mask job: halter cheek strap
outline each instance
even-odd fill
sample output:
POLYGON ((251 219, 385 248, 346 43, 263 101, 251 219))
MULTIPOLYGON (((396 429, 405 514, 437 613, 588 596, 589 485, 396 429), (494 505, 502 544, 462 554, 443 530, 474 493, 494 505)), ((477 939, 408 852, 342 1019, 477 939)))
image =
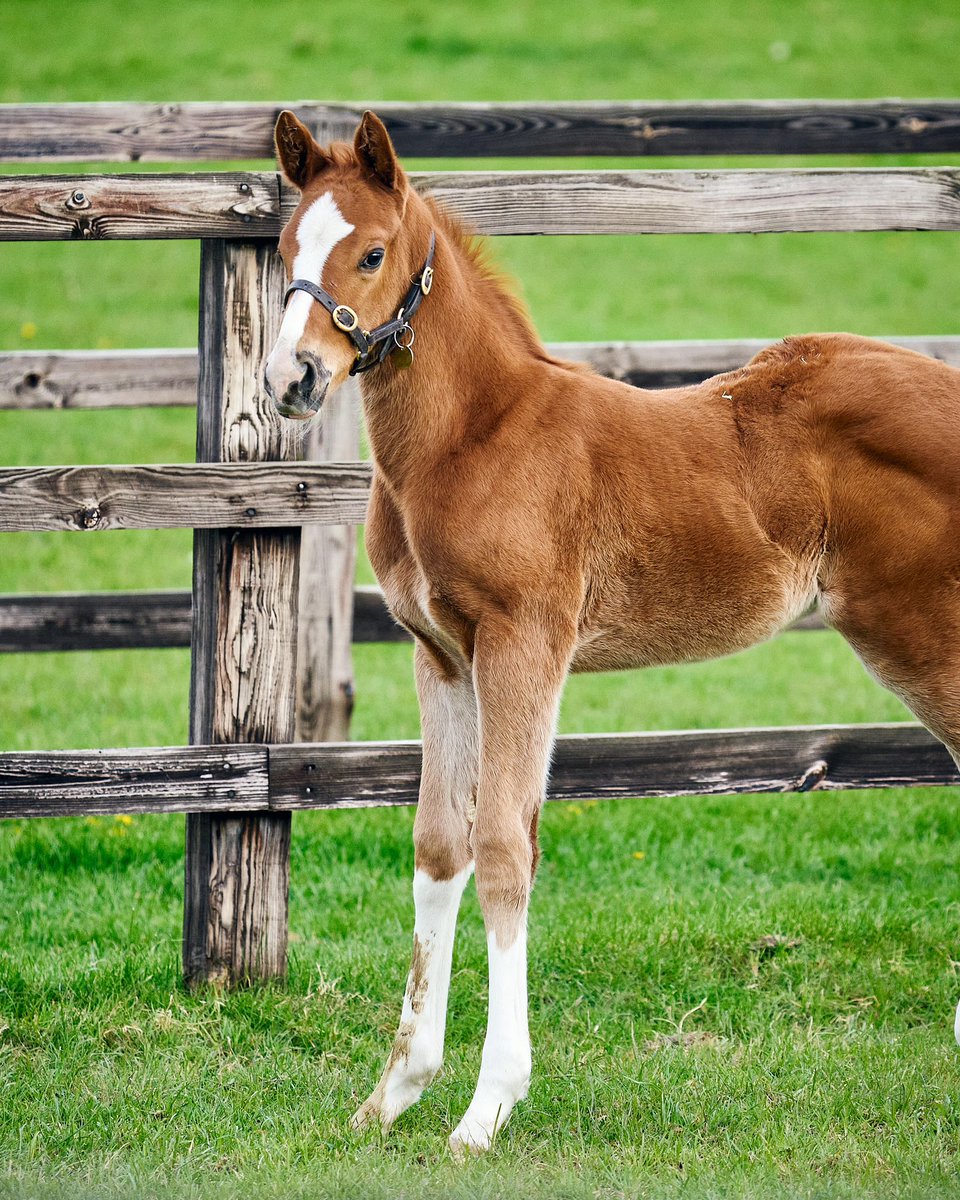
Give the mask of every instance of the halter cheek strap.
POLYGON ((370 331, 361 329, 357 313, 349 306, 339 303, 321 287, 305 279, 293 279, 284 293, 284 308, 293 292, 304 291, 329 311, 334 326, 350 338, 357 351, 356 358, 350 370, 350 375, 364 372, 382 363, 389 354, 399 352, 398 365, 409 365, 412 360, 411 346, 414 332, 408 322, 432 288, 434 272, 435 233, 431 232, 428 251, 423 268, 414 278, 400 305, 396 317, 370 331), (401 340, 409 334, 409 341, 401 340))

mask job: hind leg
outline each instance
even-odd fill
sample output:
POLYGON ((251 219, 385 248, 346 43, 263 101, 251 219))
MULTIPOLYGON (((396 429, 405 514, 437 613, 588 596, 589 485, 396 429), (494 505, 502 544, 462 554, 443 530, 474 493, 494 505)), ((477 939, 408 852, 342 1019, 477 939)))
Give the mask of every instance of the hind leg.
MULTIPOLYGON (((830 614, 830 623, 846 637, 873 676, 895 693, 936 737, 942 741, 960 769, 960 594, 955 600, 951 589, 944 597, 927 597, 926 607, 917 607, 916 596, 861 602, 830 614)), ((960 1044, 960 1007, 958 1003, 954 1028, 956 1040, 960 1044)))

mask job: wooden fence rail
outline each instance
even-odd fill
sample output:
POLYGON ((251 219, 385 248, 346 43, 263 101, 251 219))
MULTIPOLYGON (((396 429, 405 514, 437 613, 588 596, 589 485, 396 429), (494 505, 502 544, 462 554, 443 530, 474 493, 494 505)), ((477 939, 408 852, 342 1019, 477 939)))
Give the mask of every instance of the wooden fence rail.
MULTIPOLYGON (((0 754, 0 818, 159 812, 277 814, 304 809, 364 808, 416 804, 421 754, 419 741, 386 743, 201 745, 133 750, 18 752, 0 754)), ((547 789, 549 800, 607 799, 619 797, 693 796, 956 784, 956 767, 943 746, 919 725, 887 724, 760 729, 560 736, 547 789)))
MULTIPOLYGON (((897 168, 689 171, 684 170, 463 172, 412 173, 414 186, 435 196, 482 235, 512 235, 736 233, 896 230, 957 230, 960 226, 960 168, 897 168)), ((275 173, 230 173, 93 176, 0 176, 0 241, 155 239, 277 238, 298 197, 275 173)))
MULTIPOLYGON (((152 407, 190 407, 196 404, 197 353, 191 349, 112 351, 0 351, 0 410, 99 409, 152 407)), ((646 388, 674 387, 699 382, 715 374, 739 367, 771 342, 767 339, 571 342, 547 343, 551 354, 588 363, 603 375, 646 388)), ((891 336, 883 339, 960 367, 960 336, 891 336)))
MULTIPOLYGON (((149 649, 190 646, 192 594, 189 590, 144 590, 88 593, 0 594, 0 653, 87 651, 110 649, 149 649)), ((353 588, 351 638, 354 643, 406 642, 410 636, 392 618, 380 589, 369 585, 353 588)), ((796 622, 791 628, 804 631, 824 628, 818 614, 812 613, 796 622)))
POLYGON ((7 161, 87 162, 218 161, 273 157, 272 133, 277 115, 284 107, 294 110, 321 142, 352 137, 363 110, 371 107, 384 119, 400 154, 405 157, 626 156, 943 153, 960 151, 960 104, 952 100, 880 100, 864 101, 762 101, 413 104, 377 101, 351 105, 311 101, 165 104, 133 103, 31 104, 0 106, 0 159, 7 161))

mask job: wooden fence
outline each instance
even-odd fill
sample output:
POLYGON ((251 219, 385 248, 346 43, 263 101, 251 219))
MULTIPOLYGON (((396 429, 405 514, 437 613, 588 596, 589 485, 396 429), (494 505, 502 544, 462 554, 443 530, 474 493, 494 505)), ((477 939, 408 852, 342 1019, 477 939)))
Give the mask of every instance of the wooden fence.
MULTIPOLYGON (((282 974, 285 965, 290 816, 294 809, 409 804, 417 800, 418 743, 348 744, 350 642, 401 638, 375 588, 353 588, 353 540, 343 529, 363 520, 370 469, 357 459, 357 431, 348 405, 334 406, 304 462, 261 397, 258 379, 277 328, 282 277, 272 244, 294 201, 273 170, 166 175, 85 174, 0 176, 0 241, 141 238, 201 238, 199 351, 13 353, 0 355, 0 409, 91 408, 197 404, 197 463, 166 466, 0 468, 0 531, 193 527, 194 577, 192 591, 0 597, 0 651, 192 645, 190 747, 0 754, 0 817, 174 811, 187 813, 184 963, 187 980, 233 981, 282 974)), ((824 169, 434 172, 412 176, 487 234, 631 233, 913 229, 960 230, 960 171, 941 167, 824 169)), ((727 104, 428 105, 378 104, 401 153, 409 157, 599 156, 948 153, 960 151, 960 102, 877 101, 727 104)), ((919 726, 889 725, 565 737, 559 742, 549 790, 553 799, 953 784, 956 770, 945 750, 919 726)), ((0 159, 10 162, 224 161, 269 157, 276 112, 292 106, 323 139, 350 135, 363 107, 305 102, 286 105, 0 105, 0 159)), ((579 344, 555 349, 644 387, 689 382, 744 363, 762 342, 579 344)), ((894 339, 960 366, 960 337, 894 339)))

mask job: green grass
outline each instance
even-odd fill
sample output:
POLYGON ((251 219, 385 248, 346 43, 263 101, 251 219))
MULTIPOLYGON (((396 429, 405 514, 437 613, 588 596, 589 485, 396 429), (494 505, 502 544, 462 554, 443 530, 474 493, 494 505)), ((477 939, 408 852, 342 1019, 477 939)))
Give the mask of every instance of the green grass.
MULTIPOLYGON (((472 894, 463 910, 444 1074, 388 1137, 349 1135, 345 1120, 375 1080, 396 1022, 410 945, 410 811, 297 814, 292 854, 291 965, 288 984, 234 994, 185 994, 179 986, 182 818, 8 822, 0 828, 0 1194, 616 1196, 955 1196, 960 1068, 949 1028, 958 980, 958 789, 861 794, 720 798, 548 806, 531 921, 531 1014, 536 1064, 533 1088, 488 1159, 455 1167, 443 1140, 470 1098, 484 1025, 484 937, 472 894), (754 945, 771 933, 797 943, 764 958, 754 945), (692 1045, 662 1044, 682 1026, 692 1045)), ((270 99, 528 99, 957 96, 960 17, 955 5, 902 0, 639 4, 533 0, 489 5, 367 2, 359 9, 277 0, 273 5, 34 0, 0 7, 0 101, 270 99)), ((844 328, 871 334, 956 333, 956 238, 945 233, 730 237, 502 239, 493 252, 516 277, 542 332, 551 339, 777 336, 806 329, 844 328)), ((721 663, 572 679, 560 717, 565 732, 904 719, 902 706, 872 683, 836 636, 796 634, 721 663)), ((196 343, 197 246, 191 243, 0 246, 0 348, 186 346, 196 343)), ((185 651, 0 656, 0 746, 6 749, 184 742, 189 664, 185 651)), ((10 534, 0 539, 0 591, 189 586, 190 533, 10 534)), ((0 414, 0 459, 9 464, 188 461, 194 456, 191 412, 0 414)), ((357 647, 357 738, 415 737, 418 732, 408 646, 357 647)))

